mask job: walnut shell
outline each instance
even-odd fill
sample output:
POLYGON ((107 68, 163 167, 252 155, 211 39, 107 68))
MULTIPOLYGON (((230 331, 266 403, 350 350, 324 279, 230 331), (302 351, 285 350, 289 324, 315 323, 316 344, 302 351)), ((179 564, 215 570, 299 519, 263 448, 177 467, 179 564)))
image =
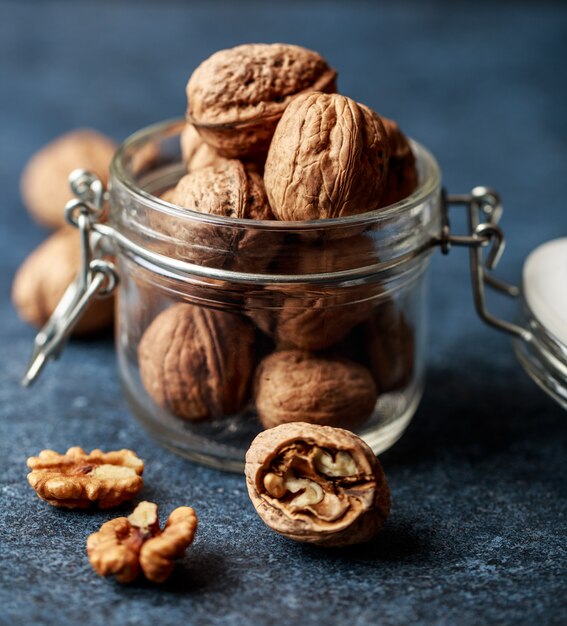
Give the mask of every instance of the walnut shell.
POLYGON ((21 178, 21 192, 24 203, 35 220, 42 225, 53 228, 58 228, 66 224, 64 216, 64 205, 74 197, 70 189, 68 178, 73 169, 82 168, 93 172, 100 177, 105 186, 108 181, 110 164, 117 145, 109 138, 93 130, 81 129, 62 135, 39 151, 28 161, 21 178))
MULTIPOLYGON (((28 256, 17 272, 12 287, 12 301, 22 319, 38 327, 43 326, 52 314, 68 286, 75 278, 81 267, 81 245, 79 231, 68 227, 54 233, 28 256)), ((114 303, 112 297, 94 298, 79 320, 73 331, 73 335, 87 335, 111 327, 114 314, 114 303)))
POLYGON ((262 520, 273 530, 291 539, 331 547, 344 546, 367 541, 373 538, 382 527, 390 509, 390 495, 388 485, 380 463, 366 443, 349 431, 331 427, 302 423, 291 423, 278 426, 260 433, 253 441, 247 453, 245 472, 249 496, 262 520))
POLYGON ((388 138, 390 149, 390 156, 388 168, 388 173, 380 203, 382 207, 391 205, 407 197, 416 189, 418 182, 418 175, 415 157, 408 140, 395 121, 381 117, 388 138))
POLYGON ((286 350, 271 354, 260 363, 255 376, 255 401, 259 419, 265 429, 285 423, 298 421, 353 429, 358 427, 366 421, 373 412, 377 399, 376 387, 369 371, 361 365, 347 359, 331 356, 320 356, 300 350, 286 350))
MULTIPOLYGON (((371 315, 373 306, 371 290, 354 287, 321 287, 306 289, 299 286, 281 288, 281 298, 277 306, 268 307, 260 305, 256 309, 251 302, 249 315, 263 332, 270 336, 280 346, 292 346, 307 350, 322 350, 337 344, 355 327, 371 315)), ((376 261, 374 246, 370 238, 360 235, 343 239, 334 239, 311 245, 302 242, 291 249, 286 245, 274 259, 272 267, 276 266, 276 273, 287 273, 293 275, 302 275, 337 272, 367 266, 376 261)))
POLYGON ((289 105, 279 122, 272 140, 265 165, 264 180, 271 208, 279 220, 311 220, 344 217, 374 210, 380 206, 380 200, 387 174, 389 146, 384 127, 378 115, 366 107, 338 94, 309 93, 298 97, 289 105))
POLYGON ((248 157, 266 153, 277 123, 289 102, 298 95, 310 91, 334 92, 336 88, 336 73, 318 53, 298 46, 283 44, 247 44, 219 51, 203 62, 193 73, 187 85, 188 110, 187 117, 195 126, 203 138, 222 155, 228 157, 248 157))
POLYGON ((207 144, 193 125, 187 122, 180 136, 181 151, 183 160, 190 172, 201 168, 217 164, 223 161, 223 159, 216 150, 207 144))
POLYGON ((253 329, 245 320, 234 315, 188 304, 176 304, 158 315, 143 334, 138 347, 138 357, 141 380, 147 392, 158 405, 180 418, 193 421, 230 415, 242 409, 247 400, 250 379, 254 368, 253 329))
MULTIPOLYGON (((170 255, 206 266, 237 271, 260 272, 265 269, 276 250, 274 233, 234 224, 220 225, 194 219, 161 215, 151 223, 153 228, 174 239, 173 250, 167 250, 170 255)), ((256 173, 247 169, 240 161, 224 159, 216 165, 205 167, 189 173, 178 182, 170 202, 180 207, 212 215, 254 220, 269 220, 274 218, 269 206, 261 177, 256 173)))

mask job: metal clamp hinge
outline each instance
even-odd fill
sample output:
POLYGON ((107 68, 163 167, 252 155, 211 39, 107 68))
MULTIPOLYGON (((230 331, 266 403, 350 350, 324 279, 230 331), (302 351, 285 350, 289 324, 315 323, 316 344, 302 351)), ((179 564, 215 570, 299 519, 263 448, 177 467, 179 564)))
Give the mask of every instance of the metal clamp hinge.
POLYGON ((486 323, 500 330, 529 342, 532 340, 532 333, 527 329, 492 315, 488 310, 486 302, 485 285, 510 297, 517 297, 520 293, 519 288, 493 276, 490 272, 496 268, 505 248, 505 236, 498 223, 503 212, 499 196, 495 191, 485 187, 476 187, 468 194, 450 195, 443 191, 442 199, 443 219, 440 237, 434 242, 440 246, 443 254, 448 254, 452 246, 463 246, 469 248, 470 268, 474 301, 477 313, 486 323), (463 206, 467 209, 469 232, 464 235, 454 235, 451 230, 449 216, 449 205, 463 206), (483 252, 488 246, 488 253, 483 252))
POLYGON ((69 177, 70 186, 76 198, 67 203, 65 210, 65 217, 68 222, 79 229, 81 238, 82 261, 80 271, 75 279, 69 286, 49 319, 36 336, 32 356, 22 381, 23 386, 27 386, 34 382, 49 359, 57 359, 72 331, 92 299, 99 296, 103 297, 111 294, 118 282, 118 275, 114 264, 106 258, 97 258, 101 253, 101 235, 92 231, 92 225, 103 217, 106 198, 104 187, 100 179, 85 170, 74 170, 69 177))

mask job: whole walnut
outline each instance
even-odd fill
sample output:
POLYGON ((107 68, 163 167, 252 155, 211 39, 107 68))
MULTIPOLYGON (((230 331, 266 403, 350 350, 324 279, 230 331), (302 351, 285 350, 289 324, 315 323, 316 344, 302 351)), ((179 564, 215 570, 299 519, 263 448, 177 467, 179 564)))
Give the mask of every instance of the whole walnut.
POLYGON ((374 308, 372 315, 363 323, 356 327, 336 348, 338 352, 363 364, 370 370, 379 392, 384 393, 398 390, 409 384, 413 376, 416 360, 416 343, 414 329, 408 321, 406 316, 393 300, 388 299, 374 308))
POLYGON ((195 126, 203 138, 222 155, 228 157, 246 157, 265 155, 276 126, 284 110, 293 99, 300 94, 311 91, 335 92, 336 88, 336 73, 319 54, 299 46, 278 44, 247 44, 219 51, 206 60, 193 72, 186 89, 188 101, 187 119, 195 126))
POLYGON ((381 117, 388 138, 390 149, 390 156, 387 177, 380 204, 386 206, 393 204, 407 197, 416 189, 418 182, 418 175, 415 157, 408 140, 395 121, 381 117))
POLYGON ((187 171, 193 171, 201 168, 220 163, 223 159, 216 150, 207 144, 195 128, 193 124, 186 123, 180 137, 181 151, 183 160, 187 167, 187 171))
POLYGON ((390 511, 390 491, 380 463, 366 443, 348 430, 297 422, 278 426, 260 433, 253 441, 246 455, 245 472, 248 492, 256 511, 268 527, 292 540, 311 543, 327 547, 339 547, 369 541, 380 531, 390 511))
POLYGON ((178 303, 160 313, 144 332, 138 347, 138 359, 142 384, 155 403, 180 418, 193 421, 231 415, 242 409, 247 402, 249 385, 254 367, 254 332, 246 320, 231 314, 182 303, 178 303))
POLYGON ((316 355, 305 351, 293 350, 285 350, 271 354, 260 363, 255 376, 255 401, 259 419, 265 428, 271 428, 280 424, 299 421, 331 426, 337 426, 354 429, 363 424, 371 415, 375 407, 377 399, 376 387, 369 371, 362 365, 341 357, 316 355))
POLYGON ((387 175, 389 152, 389 145, 385 130, 379 116, 366 107, 344 96, 336 94, 309 93, 298 97, 288 106, 276 128, 265 163, 264 180, 267 194, 274 213, 279 220, 312 220, 344 217, 374 210, 380 206, 380 201, 387 175))
MULTIPOLYGON (((371 315, 375 288, 355 286, 338 286, 334 283, 330 288, 322 284, 308 288, 298 285, 273 287, 275 304, 266 307, 261 299, 256 307, 252 301, 249 306, 249 314, 259 328, 281 346, 292 346, 307 350, 322 350, 337 344, 355 327, 371 315)), ((304 276, 337 272, 368 266, 376 261, 376 255, 371 238, 359 235, 341 239, 333 239, 314 244, 301 242, 282 247, 274 258, 270 267, 276 273, 304 276)))
MULTIPOLYGON (((12 301, 21 319, 38 327, 44 326, 55 309, 67 288, 77 275, 82 264, 80 235, 78 231, 66 226, 53 234, 29 255, 16 273, 12 287, 12 301)), ((111 327, 114 315, 114 303, 112 297, 93 298, 73 330, 73 335, 86 335, 111 327)))
POLYGON ((26 165, 21 178, 21 192, 24 203, 35 220, 42 225, 57 229, 65 224, 64 209, 66 203, 73 198, 68 179, 70 173, 77 168, 82 168, 93 172, 100 177, 105 186, 108 181, 110 164, 117 145, 109 138, 93 130, 87 129, 78 129, 63 135, 47 145, 33 156, 26 165))
MULTIPOLYGON (((272 255, 276 252, 274 234, 261 229, 255 229, 253 224, 246 227, 240 224, 215 224, 207 220, 200 220, 189 215, 181 217, 174 215, 161 215, 152 224, 153 228, 167 236, 173 249, 166 251, 172 256, 202 265, 223 269, 257 272, 262 271, 268 264, 272 255)), ((251 220, 272 220, 273 216, 265 192, 262 179, 257 173, 249 170, 238 160, 224 159, 219 163, 193 171, 180 179, 169 201, 179 207, 210 215, 251 220)))

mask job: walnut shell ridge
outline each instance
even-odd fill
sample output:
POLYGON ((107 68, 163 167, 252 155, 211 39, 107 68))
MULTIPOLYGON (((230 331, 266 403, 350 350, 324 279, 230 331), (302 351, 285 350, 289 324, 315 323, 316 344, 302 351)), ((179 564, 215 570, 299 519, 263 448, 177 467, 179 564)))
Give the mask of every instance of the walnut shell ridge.
POLYGON ((293 100, 285 111, 275 131, 265 164, 264 179, 266 190, 273 212, 278 219, 287 221, 337 218, 372 211, 379 207, 388 169, 389 145, 384 127, 378 115, 347 97, 336 94, 308 93, 293 100))
MULTIPOLYGON (((30 254, 17 271, 12 287, 12 301, 21 319, 38 327, 45 324, 55 309, 68 286, 75 278, 81 267, 81 245, 79 231, 66 227, 54 233, 30 254)), ((73 331, 73 335, 86 335, 111 327, 114 315, 114 302, 112 296, 102 298, 94 298, 80 318, 73 331)))
POLYGON ((62 135, 34 154, 25 167, 20 180, 21 193, 24 203, 33 217, 39 224, 52 228, 58 228, 65 225, 64 208, 67 202, 74 198, 69 185, 68 178, 70 173, 77 168, 82 168, 93 172, 99 176, 105 186, 108 182, 110 163, 117 146, 111 139, 91 129, 78 129, 62 135))
POLYGON ((320 55, 303 47, 277 43, 273 44, 246 44, 217 52, 199 65, 190 78, 186 88, 188 101, 187 118, 197 129, 204 139, 222 155, 229 157, 246 157, 266 153, 275 128, 283 112, 293 98, 308 91, 334 92, 336 88, 336 73, 320 55))
POLYGON ((268 527, 290 539, 330 547, 339 547, 367 541, 373 538, 382 527, 390 509, 390 491, 380 463, 366 443, 349 431, 337 428, 297 422, 283 425, 261 432, 253 441, 246 455, 245 475, 249 495, 259 515, 268 527), (268 492, 265 481, 267 473, 286 478, 290 470, 298 477, 317 483, 324 495, 323 504, 326 498, 340 502, 334 508, 321 511, 318 507, 293 507, 294 498, 285 495, 281 499, 268 492), (354 474, 334 478, 323 474, 317 469, 316 456, 321 450, 337 460, 339 453, 348 455, 356 468, 354 474))
POLYGON ((255 402, 259 420, 265 428, 271 428, 280 424, 298 421, 345 428, 354 429, 362 425, 372 414, 377 400, 377 391, 371 374, 364 366, 344 358, 335 356, 322 356, 299 350, 285 350, 271 354, 260 363, 255 374, 255 402))
POLYGON ((253 329, 244 319, 230 314, 188 304, 181 303, 168 308, 157 316, 144 332, 138 348, 138 357, 141 379, 144 387, 156 404, 182 419, 193 421, 215 418, 233 414, 241 410, 247 401, 250 380, 254 368, 253 329))

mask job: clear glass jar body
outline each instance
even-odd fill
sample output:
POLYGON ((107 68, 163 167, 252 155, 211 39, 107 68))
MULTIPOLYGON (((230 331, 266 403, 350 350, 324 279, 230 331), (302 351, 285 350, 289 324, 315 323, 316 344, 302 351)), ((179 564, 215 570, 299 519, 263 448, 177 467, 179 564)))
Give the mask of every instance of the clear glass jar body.
POLYGON ((427 271, 429 258, 441 229, 440 175, 433 156, 414 143, 420 177, 419 188, 406 200, 381 210, 352 217, 314 222, 267 222, 222 218, 175 207, 159 197, 185 173, 178 145, 182 122, 167 122, 138 132, 118 150, 111 169, 109 225, 116 231, 116 257, 120 278, 117 330, 119 369, 126 396, 136 417, 162 444, 189 458, 226 469, 240 470, 248 444, 258 431, 281 421, 315 421, 348 428, 360 434, 378 454, 399 438, 417 408, 423 389, 427 332, 427 271))

